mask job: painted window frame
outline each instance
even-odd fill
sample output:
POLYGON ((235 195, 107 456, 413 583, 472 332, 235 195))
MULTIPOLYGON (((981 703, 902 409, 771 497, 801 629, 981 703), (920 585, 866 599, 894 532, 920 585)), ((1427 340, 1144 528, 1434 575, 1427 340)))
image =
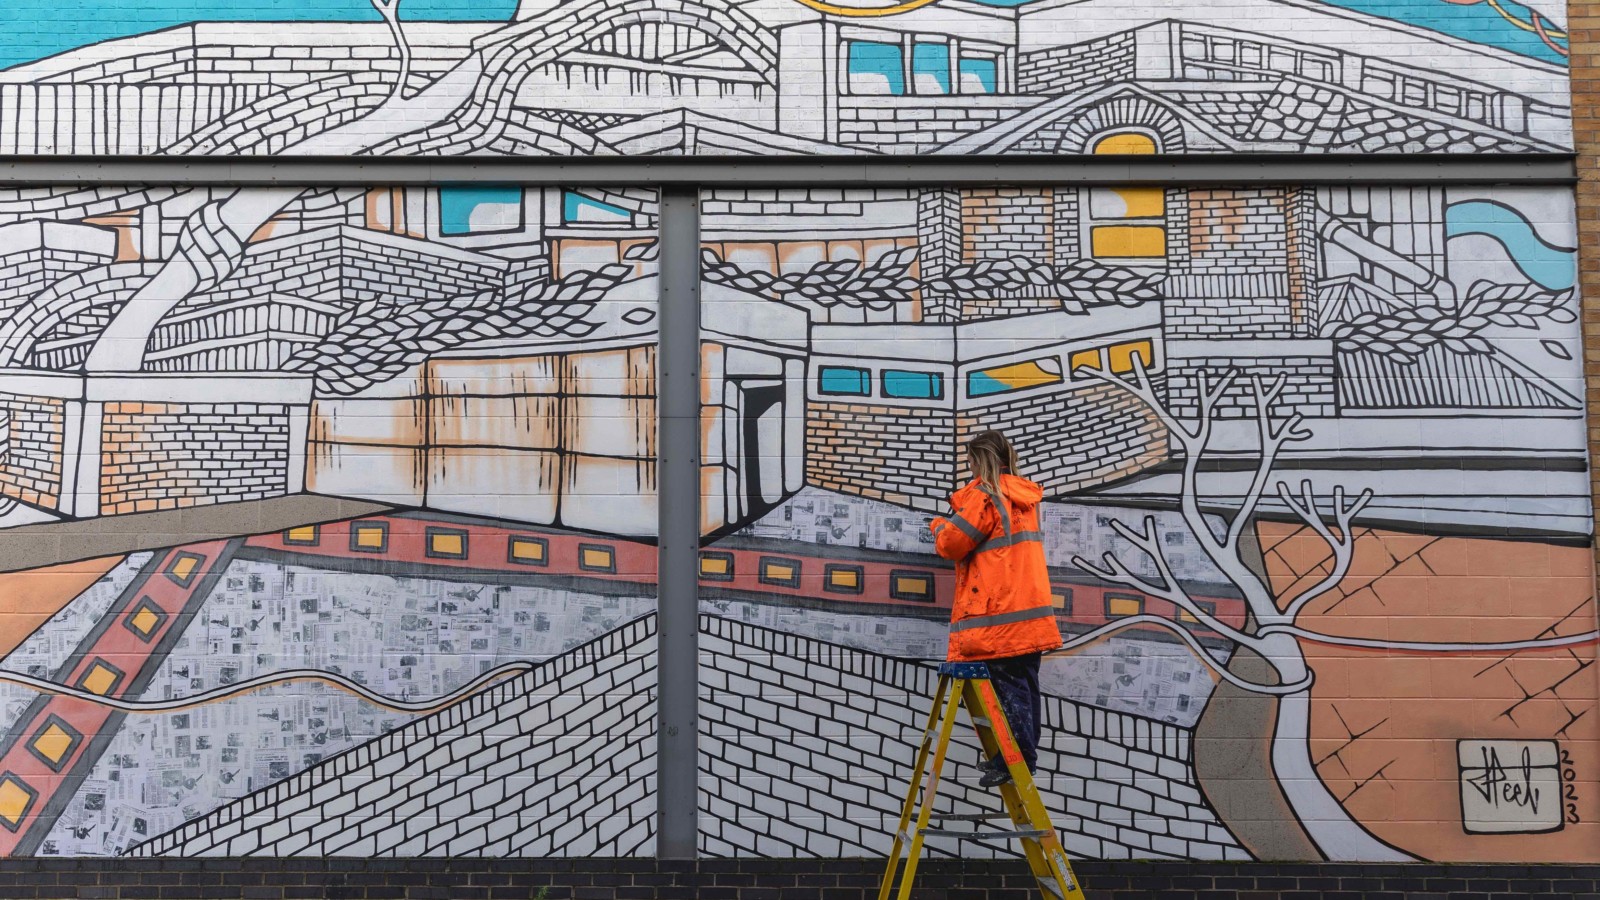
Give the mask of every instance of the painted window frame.
MULTIPOLYGON (((1168 265, 1169 253, 1167 242, 1170 235, 1167 219, 1170 207, 1166 189, 1161 187, 1137 188, 1162 191, 1160 215, 1104 217, 1094 214, 1094 198, 1097 191, 1117 191, 1118 187, 1114 186, 1082 188, 1079 202, 1080 248, 1084 258, 1117 266, 1139 269, 1162 269, 1168 265), (1161 254, 1148 256, 1102 255, 1096 252, 1095 241, 1097 231, 1110 228, 1157 229, 1161 239, 1161 254)), ((1105 129, 1091 136, 1086 145, 1091 155, 1101 155, 1098 148, 1108 140, 1125 136, 1138 136, 1148 139, 1153 146, 1152 155, 1164 153, 1161 137, 1150 128, 1135 125, 1119 126, 1105 129)))
POLYGON ((836 93, 842 96, 865 98, 927 98, 964 96, 977 97, 1006 95, 1012 92, 1012 79, 1008 64, 1012 57, 1007 47, 985 41, 970 41, 951 34, 911 31, 898 31, 852 26, 840 29, 836 42, 838 64, 836 93), (851 54, 854 43, 867 43, 899 46, 900 78, 901 91, 884 93, 855 90, 852 80, 851 54), (946 89, 941 91, 918 90, 916 79, 916 47, 942 45, 947 55, 946 89), (969 91, 963 87, 962 66, 963 61, 992 63, 994 69, 993 90, 969 91))

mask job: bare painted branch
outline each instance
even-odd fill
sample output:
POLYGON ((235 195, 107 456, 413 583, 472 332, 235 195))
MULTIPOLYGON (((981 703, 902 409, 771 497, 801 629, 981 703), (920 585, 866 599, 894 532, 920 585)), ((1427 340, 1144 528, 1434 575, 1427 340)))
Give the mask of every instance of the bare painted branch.
POLYGON ((401 67, 391 97, 402 97, 411 73, 413 58, 412 50, 399 17, 399 8, 402 0, 369 0, 388 25, 400 56, 401 67))

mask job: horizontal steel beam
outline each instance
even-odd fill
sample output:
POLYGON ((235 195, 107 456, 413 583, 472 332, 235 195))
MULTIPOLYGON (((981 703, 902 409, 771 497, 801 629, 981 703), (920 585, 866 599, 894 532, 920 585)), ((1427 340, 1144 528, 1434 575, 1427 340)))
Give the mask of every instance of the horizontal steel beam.
POLYGON ((1208 154, 1185 156, 907 156, 482 157, 433 158, 256 156, 252 157, 133 157, 81 156, 0 158, 0 185, 13 187, 70 184, 197 184, 314 186, 500 183, 600 186, 651 185, 667 188, 723 187, 847 187, 1134 184, 1188 186, 1299 184, 1574 184, 1577 178, 1572 154, 1400 155, 1208 154))

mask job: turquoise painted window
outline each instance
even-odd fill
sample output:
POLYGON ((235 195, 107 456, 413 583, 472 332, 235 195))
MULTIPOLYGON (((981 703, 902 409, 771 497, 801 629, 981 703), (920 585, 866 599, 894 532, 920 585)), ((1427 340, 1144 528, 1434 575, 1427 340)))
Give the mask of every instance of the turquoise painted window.
POLYGON ((487 186, 441 187, 439 191, 440 213, 440 233, 445 236, 455 236, 516 231, 523 227, 523 190, 519 187, 487 186))
POLYGON ((940 399, 943 395, 943 380, 941 374, 898 370, 884 370, 882 377, 883 395, 888 398, 901 399, 940 399))
POLYGON ((900 44, 868 41, 852 41, 848 43, 847 66, 849 81, 849 89, 851 94, 904 95, 906 91, 903 50, 900 44))
POLYGON ((629 211, 621 207, 595 199, 573 191, 563 191, 563 224, 632 224, 633 217, 629 211))
POLYGON ((820 369, 819 378, 819 392, 825 395, 844 396, 869 396, 871 392, 871 383, 870 372, 865 369, 847 367, 825 366, 820 369))
POLYGON ((960 59, 958 70, 960 81, 960 92, 965 93, 983 93, 992 94, 998 92, 998 61, 990 57, 969 58, 960 59))
POLYGON ((951 94, 950 69, 950 49, 947 43, 916 43, 913 47, 912 64, 913 84, 917 94, 951 94))

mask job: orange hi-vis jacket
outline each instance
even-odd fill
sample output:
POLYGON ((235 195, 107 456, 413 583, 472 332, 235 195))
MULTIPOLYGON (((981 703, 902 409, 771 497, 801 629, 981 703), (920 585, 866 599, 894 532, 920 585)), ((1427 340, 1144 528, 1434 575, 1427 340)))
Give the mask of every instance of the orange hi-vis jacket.
POLYGON ((1055 617, 1039 523, 1038 506, 1044 493, 1038 484, 1010 474, 1002 476, 1000 484, 1006 500, 1003 508, 982 481, 974 481, 951 495, 952 515, 933 519, 931 526, 939 556, 956 561, 957 575, 948 650, 949 661, 978 661, 1011 657, 1060 648, 1062 641, 1055 617))

